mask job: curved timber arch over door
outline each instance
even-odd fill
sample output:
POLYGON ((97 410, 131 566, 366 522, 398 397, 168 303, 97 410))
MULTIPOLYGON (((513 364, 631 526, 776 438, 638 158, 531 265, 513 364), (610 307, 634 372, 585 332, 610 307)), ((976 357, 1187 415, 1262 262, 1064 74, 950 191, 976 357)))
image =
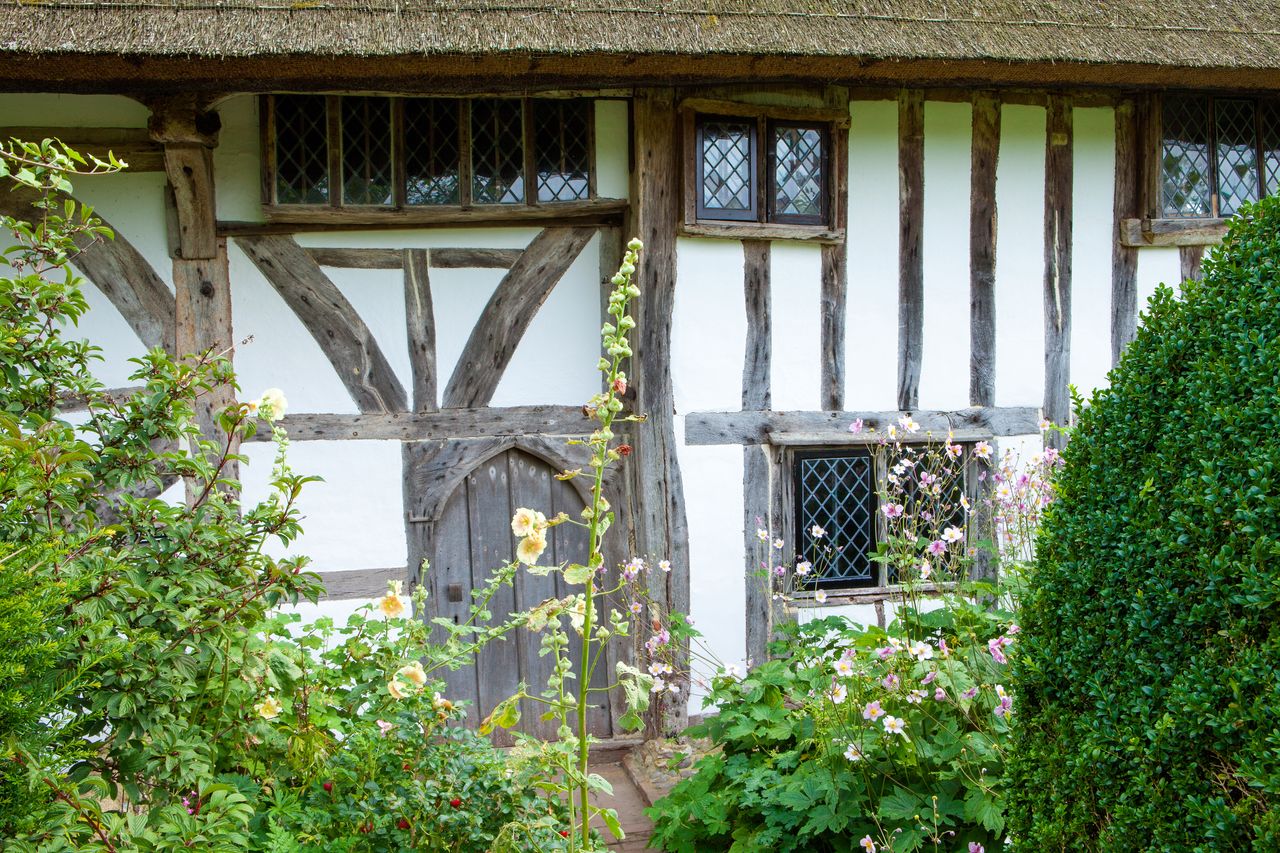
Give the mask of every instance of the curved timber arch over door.
MULTIPOLYGON (((413 526, 428 528, 410 540, 410 565, 417 567, 429 591, 427 618, 442 616, 463 623, 469 616, 473 590, 482 588, 497 567, 514 558, 516 544, 509 522, 517 507, 535 508, 551 517, 562 511, 576 518, 584 505, 583 483, 557 480, 554 475, 563 467, 544 458, 553 441, 500 439, 448 443, 407 474, 438 477, 435 501, 429 498, 413 526)), ((519 628, 502 641, 493 642, 476 655, 476 665, 445 674, 448 698, 469 702, 467 724, 474 727, 499 702, 516 692, 521 681, 537 696, 544 689, 553 667, 552 656, 539 656, 543 636, 519 628)), ((550 597, 563 597, 577 591, 565 585, 559 573, 542 577, 519 570, 513 586, 501 588, 489 604, 495 624, 550 597)), ((542 564, 583 561, 587 553, 586 530, 564 523, 552 530, 542 564)), ((555 738, 556 721, 539 720, 547 706, 532 700, 522 702, 520 730, 545 739, 555 738)), ((614 734, 608 696, 601 692, 599 702, 589 710, 588 721, 591 733, 604 739, 614 734)), ((613 654, 596 669, 591 686, 605 687, 614 669, 613 654)), ((580 673, 578 637, 571 633, 570 656, 575 673, 580 673)), ((511 744, 510 735, 498 731, 493 738, 500 744, 511 744)))

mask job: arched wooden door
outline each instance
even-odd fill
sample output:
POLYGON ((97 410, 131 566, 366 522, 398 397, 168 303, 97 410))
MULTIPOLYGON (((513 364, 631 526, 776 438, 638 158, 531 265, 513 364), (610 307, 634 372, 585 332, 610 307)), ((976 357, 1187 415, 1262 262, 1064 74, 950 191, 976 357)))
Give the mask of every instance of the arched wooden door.
MULTIPOLYGON (((434 529, 435 554, 429 569, 434 590, 443 591, 428 602, 428 614, 464 621, 468 618, 472 590, 481 588, 494 569, 513 558, 516 544, 509 524, 517 507, 535 508, 550 517, 562 511, 577 519, 584 502, 573 486, 554 477, 555 470, 544 461, 516 447, 501 452, 481 463, 462 479, 448 499, 434 529)), ((476 664, 447 674, 448 698, 471 702, 467 723, 474 727, 500 701, 515 693, 521 680, 529 686, 529 693, 540 696, 554 667, 551 655, 539 656, 542 635, 518 628, 504 640, 491 643, 477 654, 476 664)), ((503 587, 489 605, 495 623, 503 621, 510 613, 530 608, 550 597, 562 597, 582 589, 566 587, 560 575, 537 576, 521 569, 513 587, 503 587)), ((554 528, 541 563, 550 564, 584 560, 587 545, 585 529, 564 523, 554 528)), ((557 722, 539 720, 548 707, 538 701, 524 700, 519 730, 546 739, 554 739, 557 722)), ((599 693, 587 715, 591 733, 602 738, 613 735, 606 693, 599 693)), ((594 673, 592 686, 604 687, 613 671, 603 660, 594 673)), ((575 673, 581 676, 579 637, 570 631, 571 658, 575 673)), ((505 731, 494 735, 499 745, 512 743, 505 731)), ((577 689, 574 681, 566 689, 577 689)))

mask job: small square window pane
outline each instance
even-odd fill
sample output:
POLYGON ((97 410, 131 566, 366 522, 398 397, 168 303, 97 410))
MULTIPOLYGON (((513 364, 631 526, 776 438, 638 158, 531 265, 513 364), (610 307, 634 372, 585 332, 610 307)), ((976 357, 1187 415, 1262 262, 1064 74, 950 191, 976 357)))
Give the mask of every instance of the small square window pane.
POLYGON ((280 204, 327 204, 329 199, 327 120, 327 104, 325 96, 307 95, 271 95, 275 134, 275 201, 280 204))
POLYGON ((460 184, 459 101, 448 99, 412 98, 404 100, 406 202, 410 205, 456 205, 460 203, 460 184))
POLYGON ((755 207, 754 200, 752 122, 725 120, 705 120, 701 125, 699 158, 701 181, 699 207, 713 218, 718 212, 736 214, 733 218, 744 218, 743 214, 753 214, 755 207))
POLYGON ((1262 101, 1260 106, 1261 140, 1265 172, 1265 191, 1268 196, 1280 192, 1280 101, 1262 101))
POLYGON ((1163 214, 1167 217, 1208 217, 1212 215, 1211 163, 1209 145, 1209 104, 1207 98, 1194 96, 1167 96, 1163 102, 1163 131, 1161 177, 1163 214))
POLYGON ((844 586, 879 586, 878 564, 869 558, 876 548, 876 495, 873 457, 867 452, 837 452, 815 451, 798 453, 795 460, 795 487, 797 538, 797 560, 806 559, 822 573, 818 585, 844 586), (823 528, 825 535, 817 539, 810 534, 814 525, 823 528))
POLYGON ((772 214, 777 219, 801 219, 820 223, 824 214, 824 133, 817 127, 776 125, 773 130, 772 214))
POLYGON ((1258 200, 1259 178, 1257 155, 1257 127, 1254 101, 1219 99, 1215 103, 1216 149, 1219 199, 1219 216, 1233 216, 1243 204, 1258 200))
POLYGON ((522 101, 514 99, 476 99, 471 102, 472 199, 475 204, 520 204, 525 202, 522 101))
POLYGON ((383 97, 342 97, 342 119, 343 203, 355 205, 389 205, 394 202, 392 174, 391 141, 391 100, 383 97))
POLYGON ((582 100, 534 100, 532 104, 534 127, 534 147, 537 176, 537 196, 539 202, 568 201, 589 198, 590 138, 591 111, 589 102, 582 100))

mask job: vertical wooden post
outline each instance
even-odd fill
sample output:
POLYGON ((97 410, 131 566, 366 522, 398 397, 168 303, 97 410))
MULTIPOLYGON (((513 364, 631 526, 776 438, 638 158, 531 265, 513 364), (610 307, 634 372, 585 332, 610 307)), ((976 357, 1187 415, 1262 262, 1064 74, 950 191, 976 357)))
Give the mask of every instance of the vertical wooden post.
MULTIPOLYGON (((231 359, 234 343, 226 241, 217 236, 215 185, 212 156, 220 124, 217 114, 202 112, 193 99, 180 97, 155 102, 149 124, 150 136, 164 147, 164 164, 173 203, 170 238, 176 306, 176 353, 181 358, 208 352, 231 359)), ((236 400, 231 385, 220 385, 196 401, 196 421, 204 438, 234 454, 238 444, 217 427, 217 415, 236 400)), ((221 476, 237 478, 238 466, 230 461, 221 476)), ((188 500, 193 500, 192 484, 188 482, 188 500)))
MULTIPOLYGON (((1072 105, 1069 96, 1053 94, 1048 97, 1047 122, 1044 233, 1044 353, 1045 365, 1044 416, 1056 424, 1067 425, 1071 415, 1068 385, 1070 380, 1072 221, 1073 164, 1072 105)), ((1050 431, 1048 443, 1061 444, 1061 434, 1050 431)))
MULTIPOLYGON (((689 612, 689 571, 688 532, 681 475, 676 449, 673 389, 671 375, 671 337, 676 280, 676 225, 679 181, 675 92, 670 87, 638 91, 634 101, 634 142, 635 168, 632 175, 632 205, 627 232, 645 243, 636 282, 641 292, 635 337, 637 361, 632 367, 640 410, 647 416, 638 429, 639 440, 631 469, 637 506, 636 527, 638 549, 656 560, 665 557, 672 562, 672 573, 650 572, 651 593, 674 611, 689 612)), ((657 702, 646 723, 647 736, 682 726, 688 715, 683 695, 664 711, 657 702)))
POLYGON ((899 167, 900 191, 899 300, 898 407, 903 410, 915 409, 917 405, 923 345, 923 205, 924 183, 923 156, 923 94, 918 90, 903 90, 899 95, 899 167))
MULTIPOLYGON (((759 445, 744 446, 744 472, 743 476, 745 551, 745 631, 747 657, 757 664, 767 659, 767 645, 772 632, 771 584, 767 576, 763 579, 752 555, 756 549, 755 530, 762 527, 776 536, 771 509, 771 467, 766 447, 759 445)), ((767 410, 771 405, 771 249, 769 241, 747 240, 742 243, 744 255, 744 286, 747 328, 742 387, 742 410, 767 410)))
POLYGON ((1185 281, 1201 279, 1201 267, 1205 250, 1205 246, 1183 246, 1179 248, 1181 281, 1185 281))
POLYGON ((1121 239, 1121 223, 1125 219, 1139 216, 1140 208, 1139 192, 1140 176, 1138 142, 1139 138, 1134 100, 1126 97, 1115 105, 1115 174, 1113 216, 1115 227, 1112 250, 1111 329, 1112 366, 1118 362, 1124 348, 1133 338, 1136 331, 1137 299, 1136 285, 1138 249, 1124 245, 1121 239))
POLYGON ((973 99, 972 124, 970 224, 971 356, 970 383, 970 404, 974 406, 995 406, 995 350, 996 346, 995 289, 997 222, 996 182, 1001 123, 1001 101, 992 93, 979 93, 973 99))
MULTIPOLYGON (((821 248, 821 407, 828 411, 843 411, 847 378, 845 361, 848 287, 847 282, 847 262, 848 246, 846 237, 836 244, 824 244, 821 248)), ((848 129, 841 126, 833 129, 831 136, 831 150, 828 160, 831 174, 832 206, 830 221, 835 228, 846 229, 848 205, 848 129)), ((825 97, 826 105, 848 116, 849 104, 848 87, 828 86, 825 97)))
POLYGON ((430 249, 405 249, 403 253, 403 262, 407 327, 412 377, 412 405, 415 412, 438 411, 438 369, 436 355, 436 332, 432 297, 429 280, 430 249))

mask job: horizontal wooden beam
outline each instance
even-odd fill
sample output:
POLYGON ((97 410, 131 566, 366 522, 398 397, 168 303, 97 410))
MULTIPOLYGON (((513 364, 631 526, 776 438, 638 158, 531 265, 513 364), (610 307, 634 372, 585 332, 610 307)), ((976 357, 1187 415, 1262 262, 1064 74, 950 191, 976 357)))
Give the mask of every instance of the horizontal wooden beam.
MULTIPOLYGON (((293 440, 387 440, 414 441, 528 435, 582 435, 590 432, 594 422, 585 416, 581 407, 546 405, 548 406, 463 408, 417 413, 323 414, 290 414, 280 422, 293 440)), ((251 441, 270 441, 270 430, 261 427, 251 441)))
POLYGON ((320 600, 332 601, 337 600, 368 599, 381 597, 389 591, 389 582, 395 580, 404 581, 407 587, 409 579, 409 573, 407 567, 371 568, 318 573, 326 589, 320 600))
MULTIPOLYGON (((685 444, 690 445, 752 445, 774 443, 775 433, 784 443, 786 434, 802 434, 813 439, 810 443, 822 443, 829 437, 834 445, 849 434, 848 427, 859 418, 863 423, 863 432, 882 432, 906 413, 897 411, 828 412, 824 411, 692 412, 685 417, 685 444)), ((920 426, 920 435, 929 433, 942 438, 950 429, 958 435, 967 434, 998 436, 1035 434, 1039 432, 1040 410, 1030 407, 972 407, 953 411, 911 411, 911 415, 920 426)))
POLYGON ((8 141, 13 138, 26 142, 38 143, 46 139, 57 139, 83 155, 93 155, 106 161, 109 150, 118 160, 126 162, 128 172, 149 172, 164 171, 164 155, 162 147, 152 140, 147 128, 6 126, 0 128, 0 140, 8 141))
POLYGON ((718 224, 699 222, 678 224, 678 233, 683 236, 706 237, 739 240, 792 240, 820 244, 842 244, 845 239, 845 231, 841 229, 836 230, 815 226, 746 223, 738 224, 718 224))
POLYGON ((485 224, 497 220, 548 223, 557 223, 566 218, 586 214, 621 214, 629 207, 626 199, 601 198, 544 205, 480 205, 468 207, 436 206, 407 207, 403 208, 358 206, 334 207, 323 205, 263 205, 264 216, 269 222, 289 224, 334 224, 343 226, 394 223, 400 226, 448 223, 485 224))
POLYGON ((838 109, 823 107, 770 105, 731 99, 718 99, 699 97, 689 97, 680 101, 678 108, 706 114, 737 116, 761 116, 773 118, 830 123, 836 126, 847 127, 850 120, 848 108, 838 109))
MULTIPOLYGON (((403 252, 399 249, 377 248, 304 247, 306 252, 318 265, 325 267, 355 269, 403 269, 403 252)), ((429 267, 440 269, 469 268, 510 269, 524 252, 520 249, 457 248, 420 249, 429 257, 429 267)))
POLYGON ((379 221, 369 222, 289 222, 285 221, 261 222, 222 220, 218 224, 218 235, 228 237, 282 235, 341 232, 363 233, 405 229, 429 224, 433 228, 516 227, 528 227, 542 224, 546 225, 601 228, 619 226, 623 213, 616 210, 605 210, 601 212, 591 212, 545 216, 538 218, 502 216, 508 211, 490 211, 490 218, 470 221, 444 221, 428 223, 406 221, 389 216, 379 221))
POLYGON ((1130 218, 1121 220, 1119 224, 1119 238, 1122 246, 1139 248, 1154 246, 1174 247, 1189 246, 1211 246, 1219 244, 1227 232, 1229 219, 1146 219, 1130 218))

